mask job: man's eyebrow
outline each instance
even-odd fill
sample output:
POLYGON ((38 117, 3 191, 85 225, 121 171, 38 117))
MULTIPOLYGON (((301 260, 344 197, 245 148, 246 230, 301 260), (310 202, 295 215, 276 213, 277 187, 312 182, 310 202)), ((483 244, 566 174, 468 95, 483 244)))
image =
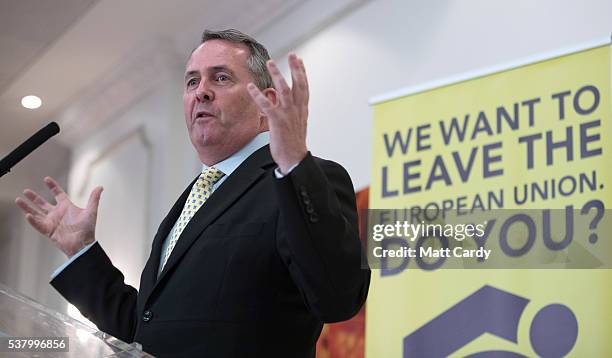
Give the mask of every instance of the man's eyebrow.
POLYGON ((193 75, 199 74, 198 73, 198 71, 192 70, 193 71, 189 71, 185 73, 185 77, 184 75, 185 80, 193 75))
MULTIPOLYGON (((228 66, 224 65, 215 65, 217 66, 212 66, 206 69, 206 72, 211 73, 217 72, 220 71, 226 72, 232 76, 235 76, 235 73, 228 66)), ((200 72, 196 70, 192 70, 185 73, 185 79, 193 75, 197 75, 200 72)))
POLYGON ((213 66, 208 69, 208 72, 217 72, 221 71, 226 72, 232 76, 236 75, 235 74, 228 66, 224 65, 215 65, 217 66, 213 66))

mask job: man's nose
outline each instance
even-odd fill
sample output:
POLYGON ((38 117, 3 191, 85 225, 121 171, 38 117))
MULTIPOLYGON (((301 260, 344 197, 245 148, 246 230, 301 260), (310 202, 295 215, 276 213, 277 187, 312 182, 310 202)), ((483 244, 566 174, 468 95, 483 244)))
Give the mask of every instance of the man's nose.
POLYGON ((212 101, 214 98, 214 93, 211 89, 209 85, 208 87, 207 81, 203 80, 199 84, 196 90, 196 96, 198 100, 202 102, 207 101, 212 101))

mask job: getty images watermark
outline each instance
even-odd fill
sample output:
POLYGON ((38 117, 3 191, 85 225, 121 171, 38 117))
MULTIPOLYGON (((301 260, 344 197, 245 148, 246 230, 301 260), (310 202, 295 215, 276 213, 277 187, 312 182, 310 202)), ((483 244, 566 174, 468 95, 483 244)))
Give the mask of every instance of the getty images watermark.
MULTIPOLYGON (((478 240, 485 235, 486 222, 479 224, 428 224, 423 220, 421 223, 413 224, 406 221, 397 221, 393 224, 374 224, 372 227, 372 239, 376 242, 381 242, 386 238, 406 239, 412 242, 416 241, 420 237, 451 237, 458 241, 462 241, 467 238, 478 240)), ((435 248, 431 246, 421 246, 417 247, 401 246, 397 248, 384 248, 382 245, 373 247, 372 252, 373 256, 377 258, 395 257, 402 258, 438 258, 442 257, 446 258, 453 257, 459 258, 474 257, 488 259, 492 250, 481 247, 474 249, 457 246, 452 249, 449 247, 441 247, 435 248)))

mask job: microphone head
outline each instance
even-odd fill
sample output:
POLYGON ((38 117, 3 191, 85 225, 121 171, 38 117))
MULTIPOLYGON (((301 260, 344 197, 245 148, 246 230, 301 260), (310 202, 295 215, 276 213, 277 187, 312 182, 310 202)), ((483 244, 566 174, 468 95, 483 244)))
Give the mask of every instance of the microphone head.
POLYGON ((58 134, 60 132, 60 128, 57 122, 53 121, 43 128, 49 128, 49 129, 51 136, 58 134))
POLYGON ((52 122, 47 125, 38 131, 0 161, 0 176, 2 176, 10 171, 11 168, 25 157, 53 136, 59 133, 60 129, 59 125, 55 122, 52 122))

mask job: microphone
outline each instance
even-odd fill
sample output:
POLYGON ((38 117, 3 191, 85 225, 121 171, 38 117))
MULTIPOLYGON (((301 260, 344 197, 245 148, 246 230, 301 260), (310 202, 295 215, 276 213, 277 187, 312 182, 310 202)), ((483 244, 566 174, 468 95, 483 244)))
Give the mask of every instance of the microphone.
POLYGON ((9 172, 10 172, 11 168, 36 149, 41 145, 60 131, 59 125, 55 122, 51 122, 33 135, 15 149, 0 161, 0 178, 9 172))

